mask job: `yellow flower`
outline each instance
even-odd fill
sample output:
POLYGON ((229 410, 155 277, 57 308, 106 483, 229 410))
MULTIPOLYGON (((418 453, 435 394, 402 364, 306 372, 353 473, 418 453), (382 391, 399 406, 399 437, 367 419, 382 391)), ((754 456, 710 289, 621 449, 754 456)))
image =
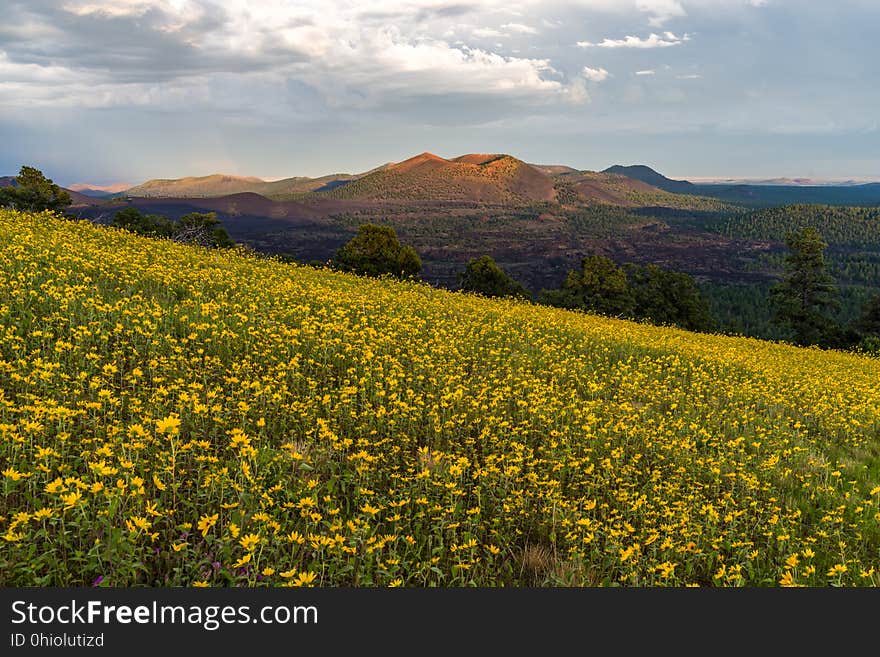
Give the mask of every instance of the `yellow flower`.
POLYGON ((793 575, 791 571, 786 571, 780 580, 779 584, 783 587, 793 587, 797 585, 794 579, 793 575))
POLYGON ((250 562, 252 557, 251 552, 245 555, 232 565, 233 568, 238 568, 244 566, 250 562))
POLYGON ((208 587, 210 586, 208 582, 206 581, 196 581, 191 584, 192 587, 203 588, 208 587))
POLYGON ((165 434, 176 435, 178 434, 181 421, 177 416, 169 416, 156 422, 156 429, 158 433, 165 434))
POLYGON ((74 507, 79 502, 82 497, 81 493, 77 491, 74 491, 66 495, 62 495, 61 499, 64 504, 64 509, 66 510, 74 507))
POLYGON ((630 559, 633 555, 636 549, 635 546, 631 546, 624 549, 620 551, 620 559, 621 563, 623 563, 630 559))
POLYGON ((836 576, 841 575, 846 572, 847 572, 848 568, 845 564, 836 564, 827 572, 827 576, 832 577, 836 576))
POLYGON ((282 571, 284 572, 279 573, 281 577, 287 579, 292 578, 297 574, 297 570, 295 568, 287 571, 282 571))
POLYGON ((8 468, 4 470, 3 469, 2 474, 8 478, 12 479, 13 481, 17 481, 23 477, 24 475, 16 470, 12 468, 8 468))
POLYGON ((64 485, 63 480, 60 476, 54 480, 46 485, 44 490, 49 493, 53 494, 58 492, 64 489, 64 485))
POLYGON ((244 549, 248 551, 252 551, 261 541, 261 537, 257 534, 248 534, 241 538, 239 542, 244 549))
POLYGON ((272 576, 276 571, 274 568, 269 567, 265 567, 261 572, 262 576, 268 577, 272 576))
POLYGON ((200 532, 201 532, 203 537, 207 535, 208 531, 216 524, 219 518, 219 514, 214 514, 212 515, 206 515, 202 516, 198 522, 197 527, 200 532))
POLYGON ((182 541, 184 542, 175 543, 171 546, 174 552, 179 552, 187 547, 188 543, 186 541, 182 541))
POLYGON ((299 574, 292 584, 295 586, 306 586, 310 584, 314 581, 316 577, 316 573, 311 571, 307 571, 299 574))
POLYGON ((667 561, 657 566, 657 570, 661 573, 661 575, 664 579, 672 576, 677 565, 677 564, 667 561))
POLYGON ((301 534, 295 531, 291 532, 285 537, 288 542, 300 544, 305 544, 306 538, 301 534))
POLYGON ((139 516, 133 516, 131 519, 131 525, 140 530, 147 531, 151 526, 150 521, 143 517, 139 516))

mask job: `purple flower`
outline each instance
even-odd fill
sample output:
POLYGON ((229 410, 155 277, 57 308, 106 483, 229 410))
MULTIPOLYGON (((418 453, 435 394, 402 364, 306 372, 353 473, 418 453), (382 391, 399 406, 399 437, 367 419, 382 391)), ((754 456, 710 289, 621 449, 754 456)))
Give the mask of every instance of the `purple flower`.
POLYGON ((103 581, 104 577, 103 575, 99 575, 94 581, 92 585, 92 587, 96 587, 100 586, 101 582, 103 581))

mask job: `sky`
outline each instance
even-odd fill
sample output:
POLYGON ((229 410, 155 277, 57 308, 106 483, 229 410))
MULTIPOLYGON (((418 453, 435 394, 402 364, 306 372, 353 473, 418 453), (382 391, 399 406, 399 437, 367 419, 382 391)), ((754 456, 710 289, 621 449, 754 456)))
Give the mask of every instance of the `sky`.
POLYGON ((467 152, 508 153, 529 162, 598 170, 614 164, 646 164, 671 177, 788 177, 880 179, 880 39, 880 3, 875 0, 485 0, 411 0, 406 2, 330 0, 3 0, 0 44, 0 175, 15 175, 22 164, 34 165, 60 184, 129 182, 217 173, 258 176, 266 179, 362 171, 426 151, 450 158, 467 152))

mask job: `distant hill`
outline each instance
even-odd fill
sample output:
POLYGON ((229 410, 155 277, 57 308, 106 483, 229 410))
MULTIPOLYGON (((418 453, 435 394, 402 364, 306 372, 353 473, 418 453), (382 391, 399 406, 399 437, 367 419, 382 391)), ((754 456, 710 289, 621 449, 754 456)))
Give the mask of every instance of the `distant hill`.
POLYGON ((734 185, 716 184, 695 184, 692 193, 715 198, 721 200, 750 206, 765 207, 795 204, 821 204, 843 206, 880 206, 880 182, 854 185, 802 185, 738 184, 734 185))
MULTIPOLYGON (((252 177, 218 174, 206 176, 151 180, 109 197, 190 199, 195 198, 216 198, 245 193, 257 194, 275 201, 299 201, 311 198, 350 203, 416 202, 523 206, 538 203, 559 203, 566 206, 601 203, 626 207, 658 207, 711 210, 707 199, 753 207, 805 203, 868 206, 880 205, 880 183, 843 182, 838 184, 811 185, 809 179, 768 179, 746 183, 673 180, 646 165, 614 165, 602 171, 584 171, 562 164, 530 164, 507 154, 472 153, 448 159, 426 152, 400 162, 390 162, 361 173, 337 173, 315 178, 298 176, 272 181, 252 177)), ((71 191, 76 205, 106 200, 111 189, 95 186, 75 185, 71 191)))
POLYGON ((118 193, 109 192, 101 190, 90 188, 85 188, 77 192, 81 194, 90 198, 101 199, 113 198, 118 193))
POLYGON ((85 183, 69 184, 67 189, 74 191, 89 197, 102 199, 109 198, 119 195, 131 187, 131 184, 119 183, 108 185, 96 185, 85 183))
POLYGON ((254 177, 246 177, 221 174, 214 174, 209 176, 174 179, 154 179, 126 190, 124 194, 131 197, 154 198, 195 198, 218 197, 241 193, 250 192, 277 200, 286 200, 314 191, 328 191, 356 177, 351 174, 334 174, 317 178, 301 177, 293 177, 275 181, 267 181, 254 177))
POLYGON ((546 165, 529 163, 530 166, 550 176, 566 173, 579 173, 578 169, 565 165, 546 165))
POLYGON ((670 179, 651 168, 645 165, 632 165, 628 166, 618 165, 614 165, 602 171, 603 173, 618 174, 634 180, 638 180, 652 186, 671 193, 688 194, 693 194, 698 193, 693 184, 687 181, 670 179))
POLYGON ((417 200, 457 202, 463 201, 485 203, 524 203, 552 201, 557 197, 554 182, 549 176, 520 160, 505 154, 467 154, 450 160, 425 152, 401 162, 388 165, 326 193, 333 198, 369 200, 417 200))
POLYGON ((199 177, 188 177, 177 179, 154 179, 126 190, 125 195, 133 197, 201 197, 220 196, 242 192, 253 191, 257 187, 265 185, 265 181, 255 177, 246 177, 218 174, 199 177))

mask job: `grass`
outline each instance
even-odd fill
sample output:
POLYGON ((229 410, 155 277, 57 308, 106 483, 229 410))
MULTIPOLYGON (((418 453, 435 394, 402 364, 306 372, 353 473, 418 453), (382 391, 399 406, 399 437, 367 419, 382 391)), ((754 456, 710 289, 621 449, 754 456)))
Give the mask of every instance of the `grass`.
POLYGON ((880 460, 880 360, 629 323, 510 301, 493 301, 416 284, 368 279, 137 237, 93 224, 0 211, 0 457, 4 494, 0 509, 0 580, 7 585, 422 586, 626 585, 631 586, 873 586, 880 583, 880 460))

